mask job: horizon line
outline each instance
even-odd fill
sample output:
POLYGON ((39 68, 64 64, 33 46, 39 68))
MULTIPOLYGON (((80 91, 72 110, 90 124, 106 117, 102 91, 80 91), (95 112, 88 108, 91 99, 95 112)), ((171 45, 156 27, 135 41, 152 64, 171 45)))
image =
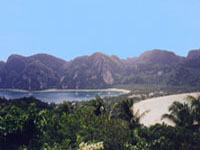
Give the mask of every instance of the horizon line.
POLYGON ((5 60, 0 60, 0 62, 7 62, 7 60, 8 60, 10 56, 15 55, 21 56, 24 57, 29 57, 37 55, 49 55, 57 58, 60 59, 67 61, 71 61, 77 58, 77 57, 90 56, 95 55, 93 54, 98 53, 108 56, 116 56, 121 59, 126 59, 138 57, 145 52, 150 51, 158 50, 159 51, 165 51, 174 53, 176 56, 185 57, 187 57, 190 51, 200 50, 200 48, 198 48, 192 49, 187 51, 187 55, 181 55, 175 54, 177 53, 171 50, 162 49, 154 48, 156 49, 145 50, 137 56, 130 56, 123 58, 118 55, 114 54, 107 54, 101 51, 96 51, 90 54, 78 55, 69 60, 60 57, 50 53, 40 52, 42 53, 34 53, 30 55, 25 55, 17 53, 10 54, 5 60))

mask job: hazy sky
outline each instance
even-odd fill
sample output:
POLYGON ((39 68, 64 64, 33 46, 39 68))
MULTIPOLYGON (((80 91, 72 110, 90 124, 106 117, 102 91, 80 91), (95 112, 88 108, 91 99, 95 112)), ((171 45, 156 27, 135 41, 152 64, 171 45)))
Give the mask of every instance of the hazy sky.
POLYGON ((6 60, 9 55, 15 53, 27 56, 37 53, 47 53, 69 60, 77 56, 84 55, 89 55, 97 50, 107 54, 115 54, 123 58, 133 56, 138 56, 142 51, 156 48, 170 50, 180 55, 185 56, 190 49, 200 48, 200 0, 0 0, 0 60, 6 60))

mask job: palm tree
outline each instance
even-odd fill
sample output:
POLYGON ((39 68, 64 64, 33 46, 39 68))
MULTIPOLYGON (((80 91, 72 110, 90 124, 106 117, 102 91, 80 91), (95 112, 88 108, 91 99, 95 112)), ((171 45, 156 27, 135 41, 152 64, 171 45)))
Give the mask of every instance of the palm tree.
POLYGON ((133 109, 133 118, 131 120, 131 126, 136 127, 140 127, 141 126, 141 122, 140 122, 142 118, 147 114, 145 113, 147 113, 151 110, 147 110, 140 114, 139 110, 138 109, 135 113, 134 110, 134 106, 133 109))
POLYGON ((118 104, 119 108, 119 117, 124 120, 130 121, 133 117, 133 110, 131 109, 134 103, 134 100, 132 99, 127 99, 125 100, 124 100, 118 104))
POLYGON ((199 128, 200 126, 200 95, 196 96, 198 97, 190 96, 188 96, 187 99, 188 100, 191 102, 191 106, 192 112, 195 122, 195 126, 199 128))
POLYGON ((170 114, 164 114, 162 117, 162 119, 167 118, 173 121, 176 125, 177 126, 184 127, 190 129, 193 127, 194 121, 193 113, 191 107, 190 108, 189 104, 177 102, 174 102, 169 108, 170 114))
POLYGON ((140 119, 149 111, 145 111, 145 112, 141 114, 140 115, 138 110, 135 112, 133 107, 134 101, 133 99, 126 99, 118 103, 115 103, 112 108, 109 115, 109 121, 112 118, 119 118, 124 120, 128 122, 129 123, 129 127, 132 129, 141 125, 140 123, 140 119), (114 111, 114 115, 113 113, 114 111))
POLYGON ((189 103, 185 103, 175 102, 169 107, 170 114, 165 114, 162 116, 162 120, 164 118, 167 118, 173 121, 176 125, 177 126, 186 127, 186 128, 195 130, 200 128, 200 95, 196 96, 198 97, 191 96, 187 96, 187 101, 188 99, 189 103))
POLYGON ((92 100, 87 103, 86 104, 87 108, 88 106, 93 108, 94 112, 97 116, 103 114, 105 114, 106 110, 105 108, 105 104, 103 100, 102 98, 101 100, 101 97, 97 95, 95 96, 95 100, 92 100))

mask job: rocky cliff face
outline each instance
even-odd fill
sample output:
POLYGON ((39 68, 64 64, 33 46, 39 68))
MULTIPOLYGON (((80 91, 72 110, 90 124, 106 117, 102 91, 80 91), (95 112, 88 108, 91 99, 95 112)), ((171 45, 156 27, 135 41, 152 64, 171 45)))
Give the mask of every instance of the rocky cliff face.
POLYGON ((197 50, 191 50, 188 54, 187 59, 195 59, 200 57, 200 49, 195 49, 197 50))
POLYGON ((8 59, 6 63, 4 65, 0 70, 0 76, 1 80, 0 85, 1 88, 15 88, 19 89, 36 90, 50 88, 56 87, 58 81, 57 81, 60 75, 60 71, 61 67, 67 63, 67 62, 61 59, 45 54, 39 54, 32 56, 28 57, 24 57, 19 55, 11 55, 8 59))
POLYGON ((104 54, 100 53, 94 53, 93 55, 89 56, 85 56, 79 57, 71 61, 67 67, 61 81, 61 87, 76 88, 99 88, 108 87, 114 84, 116 80, 116 73, 117 73, 121 70, 123 70, 123 63, 119 62, 118 63, 118 58, 112 56, 108 56, 104 54))
POLYGON ((187 58, 178 56, 172 52, 157 49, 142 53, 139 57, 135 57, 126 59, 121 59, 114 55, 110 56, 97 52, 90 56, 82 56, 68 62, 50 55, 44 54, 39 54, 28 57, 17 55, 11 55, 6 62, 0 62, 0 88, 14 88, 32 90, 38 90, 52 88, 66 88, 70 89, 91 88, 102 88, 111 87, 116 84, 131 84, 129 83, 146 84, 185 85, 200 85, 200 50, 194 50, 189 52, 187 58))

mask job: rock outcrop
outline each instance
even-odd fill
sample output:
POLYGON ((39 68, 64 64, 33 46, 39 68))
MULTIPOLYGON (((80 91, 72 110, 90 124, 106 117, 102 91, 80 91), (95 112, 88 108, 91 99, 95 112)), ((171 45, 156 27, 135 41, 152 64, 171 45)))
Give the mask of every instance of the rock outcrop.
POLYGON ((130 57, 126 59, 121 59, 114 55, 109 56, 99 52, 95 53, 90 56, 80 56, 70 61, 66 61, 47 54, 39 54, 28 57, 17 55, 11 55, 6 62, 0 61, 0 88, 13 88, 31 90, 37 90, 53 88, 83 89, 86 88, 104 88, 111 87, 117 84, 148 84, 181 85, 185 85, 200 86, 200 50, 193 50, 189 52, 187 58, 175 55, 175 53, 164 50, 155 49, 143 53, 138 57, 130 57))

